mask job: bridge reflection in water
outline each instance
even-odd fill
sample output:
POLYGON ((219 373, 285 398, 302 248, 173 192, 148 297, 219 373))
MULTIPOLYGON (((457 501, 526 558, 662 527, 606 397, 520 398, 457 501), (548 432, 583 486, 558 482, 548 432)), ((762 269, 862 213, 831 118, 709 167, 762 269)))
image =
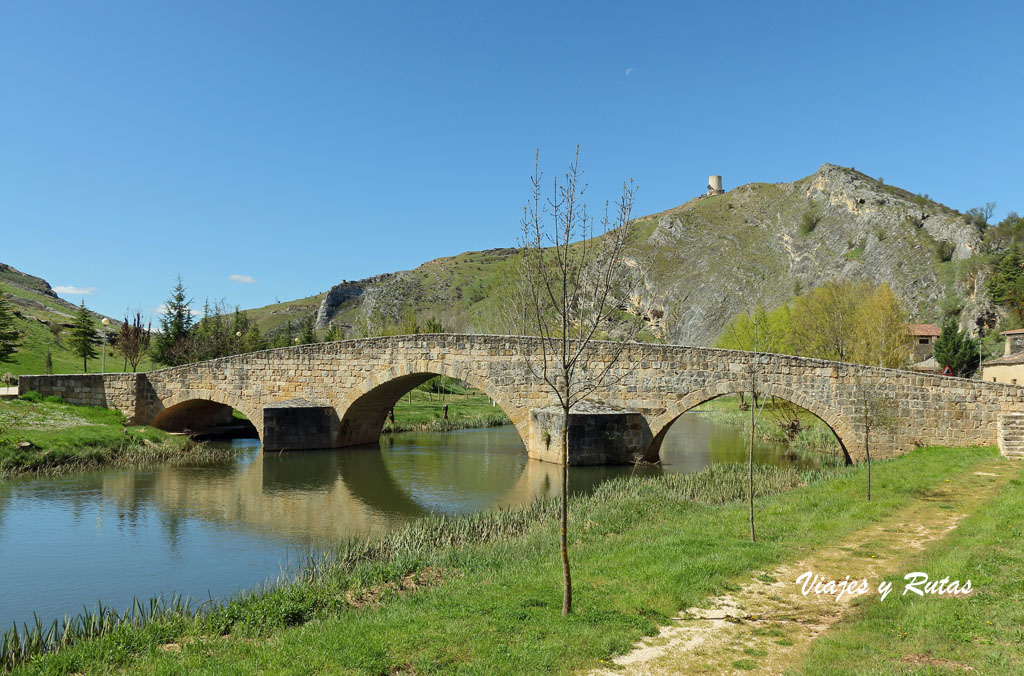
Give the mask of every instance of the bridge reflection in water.
MULTIPOLYGON (((510 427, 439 434, 403 434, 383 438, 379 447, 288 453, 260 453, 256 440, 233 461, 216 466, 115 469, 52 479, 26 479, 0 483, 0 562, 13 561, 18 565, 0 566, 0 626, 31 620, 33 610, 45 619, 73 613, 101 598, 106 606, 126 608, 134 596, 178 593, 200 599, 217 598, 275 577, 282 566, 302 561, 310 547, 317 550, 356 535, 378 534, 430 513, 459 514, 513 506, 559 492, 561 466, 528 459, 517 431, 510 427)), ((663 449, 664 466, 636 469, 645 474, 695 471, 713 462, 745 460, 742 428, 714 425, 691 413, 676 421, 663 449)), ((605 479, 634 472, 632 467, 570 467, 571 489, 588 492, 605 479)), ((792 463, 783 447, 760 444, 756 456, 759 462, 792 463)))
MULTIPOLYGON (((161 468, 148 477, 154 502, 169 513, 217 521, 220 525, 317 545, 329 545, 353 536, 374 535, 428 514, 460 515, 496 508, 506 508, 559 494, 561 467, 528 459, 515 428, 506 427, 446 433, 405 433, 381 437, 380 444, 346 449, 259 454, 256 440, 239 440, 234 443, 251 446, 251 454, 228 466, 197 468, 161 468)), ((572 492, 590 492, 608 478, 633 474, 650 475, 675 472, 694 472, 716 462, 746 462, 745 440, 739 428, 710 424, 694 413, 679 418, 663 449, 663 465, 646 467, 586 466, 569 468, 572 492)), ((760 463, 810 466, 814 462, 794 455, 780 444, 758 443, 755 458, 760 463)), ((135 475, 117 473, 104 480, 104 495, 126 503, 138 499, 135 475)))

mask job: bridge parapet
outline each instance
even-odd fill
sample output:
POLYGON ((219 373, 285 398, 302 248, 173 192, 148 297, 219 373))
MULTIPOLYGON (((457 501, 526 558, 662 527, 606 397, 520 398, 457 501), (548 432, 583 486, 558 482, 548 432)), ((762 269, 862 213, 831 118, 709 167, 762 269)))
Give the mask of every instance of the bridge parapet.
MULTIPOLYGON (((139 424, 153 422, 164 410, 193 401, 208 401, 232 407, 247 415, 264 437, 265 408, 286 400, 303 399, 334 409, 339 425, 330 435, 335 447, 375 441, 388 412, 402 394, 435 374, 457 378, 486 392, 510 416, 532 458, 553 459, 550 448, 540 449, 531 430, 531 412, 557 405, 556 399, 528 365, 540 349, 539 339, 502 336, 439 334, 353 340, 268 350, 141 374, 22 376, 19 391, 35 390, 60 396, 71 403, 117 407, 139 424)), ((855 461, 863 448, 860 394, 865 388, 889 401, 896 424, 891 430, 872 430, 872 455, 881 459, 920 445, 995 445, 1000 415, 1024 412, 1024 389, 1014 386, 782 355, 758 354, 728 350, 637 343, 628 345, 609 373, 616 385, 594 391, 589 401, 641 414, 651 441, 646 456, 652 460, 673 421, 693 407, 715 397, 750 390, 750 368, 757 369, 757 388, 760 394, 782 398, 810 410, 830 427, 855 461)), ((604 369, 618 349, 614 344, 594 342, 580 368, 604 369)))

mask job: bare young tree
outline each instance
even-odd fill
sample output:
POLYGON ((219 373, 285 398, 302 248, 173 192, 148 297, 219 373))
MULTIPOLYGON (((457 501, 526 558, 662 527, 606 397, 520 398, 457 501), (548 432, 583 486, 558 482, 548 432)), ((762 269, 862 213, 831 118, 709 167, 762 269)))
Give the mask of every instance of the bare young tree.
POLYGON ((584 200, 585 187, 578 149, 564 177, 553 182, 551 196, 544 199, 538 152, 530 199, 523 211, 519 275, 512 288, 509 315, 514 333, 537 337, 524 356, 529 368, 556 398, 562 413, 560 544, 564 586, 562 615, 570 614, 572 606, 572 586, 567 543, 568 512, 569 422, 571 409, 596 390, 616 383, 628 370, 619 363, 639 329, 641 318, 626 312, 626 305, 644 274, 640 270, 627 274, 626 251, 633 234, 631 216, 636 188, 632 181, 624 184, 614 219, 610 217, 608 202, 597 232, 584 200), (601 344, 601 360, 594 359, 597 349, 594 341, 605 336, 615 338, 617 342, 601 344))
POLYGON ((759 386, 758 377, 761 369, 759 349, 763 339, 759 335, 767 330, 761 326, 765 322, 755 314, 751 317, 752 331, 752 338, 751 345, 753 354, 747 367, 751 394, 749 442, 748 447, 748 505, 750 536, 752 542, 756 542, 754 501, 753 454, 757 422, 767 402, 767 397, 759 397, 759 386))
POLYGON ((866 500, 871 501, 871 469, 870 438, 873 431, 879 431, 892 430, 896 423, 896 419, 892 412, 894 404, 893 395, 883 396, 877 392, 877 388, 862 377, 858 379, 854 389, 854 397, 861 410, 858 416, 864 435, 864 447, 867 473, 866 500))
POLYGON ((118 331, 117 346, 125 360, 125 371, 130 363, 133 373, 137 370, 138 365, 149 348, 151 337, 151 322, 144 327, 141 310, 137 310, 131 318, 126 315, 118 331))

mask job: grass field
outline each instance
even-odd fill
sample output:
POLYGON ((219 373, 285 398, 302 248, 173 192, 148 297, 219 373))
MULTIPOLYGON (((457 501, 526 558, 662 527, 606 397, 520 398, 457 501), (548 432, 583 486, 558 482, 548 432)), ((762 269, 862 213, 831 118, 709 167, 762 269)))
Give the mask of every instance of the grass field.
POLYGON ((937 597, 900 593, 906 582, 900 573, 885 578, 893 585, 893 593, 882 602, 876 595, 861 599, 857 619, 816 640, 799 673, 822 675, 863 673, 908 674, 951 674, 955 673, 1024 674, 1024 521, 1024 479, 1019 476, 1004 487, 1000 495, 964 520, 948 537, 919 555, 915 564, 907 567, 906 572, 923 571, 934 581, 945 576, 973 583, 970 597, 941 596, 937 597))
POLYGON ((86 470, 106 465, 138 465, 182 459, 199 460, 220 452, 193 443, 183 436, 173 436, 152 427, 126 425, 124 415, 118 411, 99 407, 73 406, 51 399, 30 401, 19 399, 0 402, 0 478, 33 473, 54 474, 86 470), (19 442, 29 442, 29 447, 20 447, 19 442))
POLYGON ((422 388, 414 389, 400 399, 394 407, 395 423, 385 422, 384 432, 394 432, 414 430, 441 431, 448 429, 459 429, 498 426, 512 423, 500 407, 493 405, 491 399, 481 391, 454 385, 451 392, 442 393, 428 391, 422 388), (448 405, 448 421, 443 420, 443 408, 448 405))
MULTIPOLYGON (((626 478, 605 483, 591 496, 573 498, 570 509, 570 538, 576 592, 573 616, 562 619, 555 503, 547 502, 471 518, 421 520, 377 543, 352 543, 305 577, 272 590, 255 591, 195 619, 182 612, 159 615, 142 627, 127 624, 21 667, 17 673, 286 674, 396 674, 431 673, 480 674, 573 673, 631 649, 637 638, 652 634, 674 614, 708 596, 734 589, 739 577, 821 547, 929 496, 931 490, 998 459, 995 449, 926 448, 873 465, 873 501, 863 500, 864 468, 830 469, 815 476, 771 468, 757 470, 759 542, 749 543, 744 502, 745 470, 740 466, 720 466, 696 475, 675 475, 649 480, 626 478)), ((1014 557, 993 556, 993 576, 1001 570, 1014 581, 1000 593, 1020 593, 1019 576, 1013 575, 1014 557)), ((1019 625, 1000 621, 990 631, 989 640, 1019 641, 1019 625)), ((898 641, 918 641, 920 625, 908 624, 898 641)), ((995 600, 978 596, 961 602, 989 607, 995 600)), ((1019 481, 1008 489, 1019 503, 1024 490, 1019 481)), ((966 642, 961 650, 985 650, 966 642)))

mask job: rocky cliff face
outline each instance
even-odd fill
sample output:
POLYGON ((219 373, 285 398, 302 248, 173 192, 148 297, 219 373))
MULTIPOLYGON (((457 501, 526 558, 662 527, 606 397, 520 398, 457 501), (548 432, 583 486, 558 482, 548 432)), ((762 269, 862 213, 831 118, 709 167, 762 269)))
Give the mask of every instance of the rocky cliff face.
POLYGON ((670 342, 709 344, 731 316, 755 306, 776 307, 801 292, 831 280, 854 279, 889 284, 917 321, 935 321, 945 300, 963 305, 971 297, 975 312, 990 306, 980 285, 970 285, 957 274, 957 264, 978 252, 981 234, 958 213, 925 198, 883 184, 856 171, 826 164, 811 176, 792 183, 743 185, 723 195, 695 199, 677 208, 642 220, 653 231, 637 253, 638 261, 651 265, 646 286, 649 305, 667 307, 661 332, 670 342))
MULTIPOLYGON (((646 319, 650 333, 673 343, 709 345, 730 317, 759 304, 770 309, 828 280, 856 279, 889 284, 918 322, 937 321, 943 305, 964 308, 964 325, 973 325, 974 316, 993 310, 979 276, 964 273, 962 262, 977 253, 981 236, 959 213, 923 197, 882 183, 854 170, 825 164, 813 175, 791 183, 743 185, 725 194, 699 197, 673 209, 636 220, 643 235, 623 270, 624 274, 643 274, 643 291, 626 305, 646 319)), ((322 329, 333 323, 347 329, 370 316, 396 318, 410 312, 421 318, 435 316, 451 331, 501 332, 500 307, 514 249, 498 249, 435 260, 412 270, 341 284, 328 291, 317 312, 317 326, 322 329)))

